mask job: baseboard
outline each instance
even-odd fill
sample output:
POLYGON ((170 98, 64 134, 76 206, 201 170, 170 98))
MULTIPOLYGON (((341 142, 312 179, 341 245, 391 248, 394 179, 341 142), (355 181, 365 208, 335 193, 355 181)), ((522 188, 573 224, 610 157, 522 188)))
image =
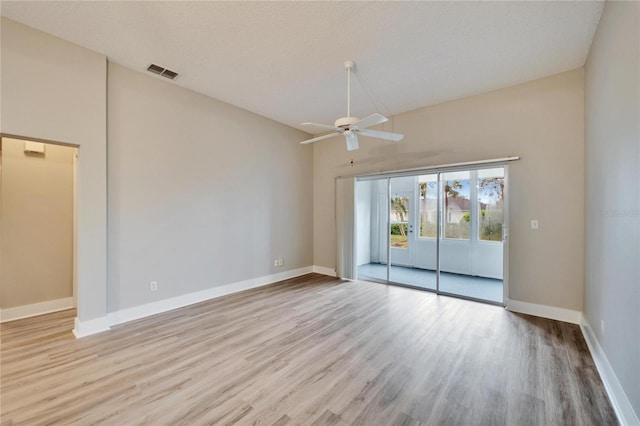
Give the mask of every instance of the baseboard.
POLYGON ((312 268, 314 273, 317 273, 329 276, 335 277, 336 273, 335 269, 333 269, 321 266, 314 265, 312 268))
POLYGON ((64 310, 74 308, 74 298, 71 297, 25 305, 0 310, 0 322, 4 323, 10 321, 31 317, 64 310))
POLYGON ((581 329, 607 393, 621 425, 629 426, 636 425, 640 425, 640 421, 632 406, 617 377, 594 333, 592 328, 583 315, 580 325, 581 329))
POLYGON ((293 278, 313 272, 312 266, 297 269, 269 275, 199 291, 178 296, 146 304, 120 310, 112 312, 107 315, 108 324, 112 326, 143 318, 212 299, 238 292, 271 284, 280 281, 293 278))
POLYGON ((515 312, 551 319, 576 324, 581 324, 582 312, 567 309, 544 305, 540 305, 536 304, 507 299, 505 305, 506 309, 515 312))
POLYGON ((80 338, 106 331, 110 329, 108 321, 107 321, 107 316, 85 321, 81 321, 76 317, 75 319, 73 332, 76 338, 80 338))

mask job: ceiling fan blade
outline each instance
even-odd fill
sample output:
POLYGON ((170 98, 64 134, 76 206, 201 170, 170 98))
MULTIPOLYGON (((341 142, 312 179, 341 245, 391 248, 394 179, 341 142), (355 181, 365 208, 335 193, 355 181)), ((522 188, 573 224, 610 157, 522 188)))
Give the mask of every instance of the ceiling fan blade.
POLYGON ((300 142, 300 144, 308 144, 326 139, 337 136, 341 134, 340 132, 336 132, 317 137, 307 140, 300 142))
POLYGON ((357 131, 362 135, 382 139, 394 141, 398 141, 402 140, 404 136, 403 134, 395 133, 380 131, 365 129, 357 131))
POLYGON ((363 129, 372 126, 386 122, 388 118, 378 113, 374 113, 362 119, 355 123, 350 127, 358 129, 363 129))
POLYGON ((346 140, 347 150, 350 151, 357 150, 359 147, 357 136, 355 132, 351 131, 348 131, 344 133, 346 140))
POLYGON ((316 123, 310 122, 304 122, 306 123, 301 123, 302 126, 304 126, 317 129, 319 131, 336 130, 335 126, 329 125, 316 123))

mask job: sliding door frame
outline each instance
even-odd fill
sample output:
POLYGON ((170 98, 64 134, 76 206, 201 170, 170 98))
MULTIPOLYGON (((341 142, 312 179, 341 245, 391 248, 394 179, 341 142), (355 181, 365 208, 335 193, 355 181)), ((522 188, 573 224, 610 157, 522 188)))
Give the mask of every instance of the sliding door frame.
MULTIPOLYGON (((510 214, 509 207, 510 200, 509 187, 509 162, 518 160, 520 157, 508 157, 493 160, 469 162, 413 169, 352 176, 356 182, 365 181, 386 180, 387 207, 386 224, 386 283, 399 286, 433 292, 437 294, 449 296, 501 306, 505 306, 509 296, 509 218, 510 214), (443 209, 441 205, 441 175, 444 173, 460 171, 488 169, 502 166, 504 170, 504 196, 505 202, 503 208, 503 278, 503 301, 499 302, 446 292, 440 290, 440 245, 442 234, 443 209), (390 227, 391 207, 390 203, 391 191, 391 178, 417 176, 423 174, 437 174, 437 196, 438 202, 436 242, 436 290, 390 281, 391 260, 390 255, 390 227)), ((357 242, 353 241, 353 258, 357 259, 357 242)))

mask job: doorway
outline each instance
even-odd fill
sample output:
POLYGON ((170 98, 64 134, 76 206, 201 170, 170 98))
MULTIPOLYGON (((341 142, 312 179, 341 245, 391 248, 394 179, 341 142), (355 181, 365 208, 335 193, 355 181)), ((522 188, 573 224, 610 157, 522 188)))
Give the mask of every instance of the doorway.
POLYGON ((505 263, 508 222, 507 201, 507 165, 491 165, 482 167, 406 173, 401 176, 363 177, 356 179, 356 222, 357 278, 422 289, 444 294, 502 305, 505 298, 505 263))
POLYGON ((0 318, 2 322, 68 309, 75 307, 75 213, 77 148, 73 147, 5 137, 0 138, 0 189, 2 226, 0 230, 1 263, 0 272, 0 318))

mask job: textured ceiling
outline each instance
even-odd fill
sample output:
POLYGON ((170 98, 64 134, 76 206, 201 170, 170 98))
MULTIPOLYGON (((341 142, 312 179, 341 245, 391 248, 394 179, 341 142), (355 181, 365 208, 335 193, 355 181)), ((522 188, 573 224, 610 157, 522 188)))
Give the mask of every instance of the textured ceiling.
POLYGON ((335 119, 346 115, 346 72, 343 68, 343 60, 352 59, 357 62, 357 77, 352 80, 352 114, 360 117, 375 112, 390 115, 539 78, 579 67, 584 64, 603 8, 604 2, 234 2, 135 1, 123 2, 35 2, 2 0, 0 8, 2 15, 104 54, 112 61, 143 72, 150 63, 156 63, 181 73, 174 83, 298 128, 301 122, 310 121, 332 124, 335 119))

